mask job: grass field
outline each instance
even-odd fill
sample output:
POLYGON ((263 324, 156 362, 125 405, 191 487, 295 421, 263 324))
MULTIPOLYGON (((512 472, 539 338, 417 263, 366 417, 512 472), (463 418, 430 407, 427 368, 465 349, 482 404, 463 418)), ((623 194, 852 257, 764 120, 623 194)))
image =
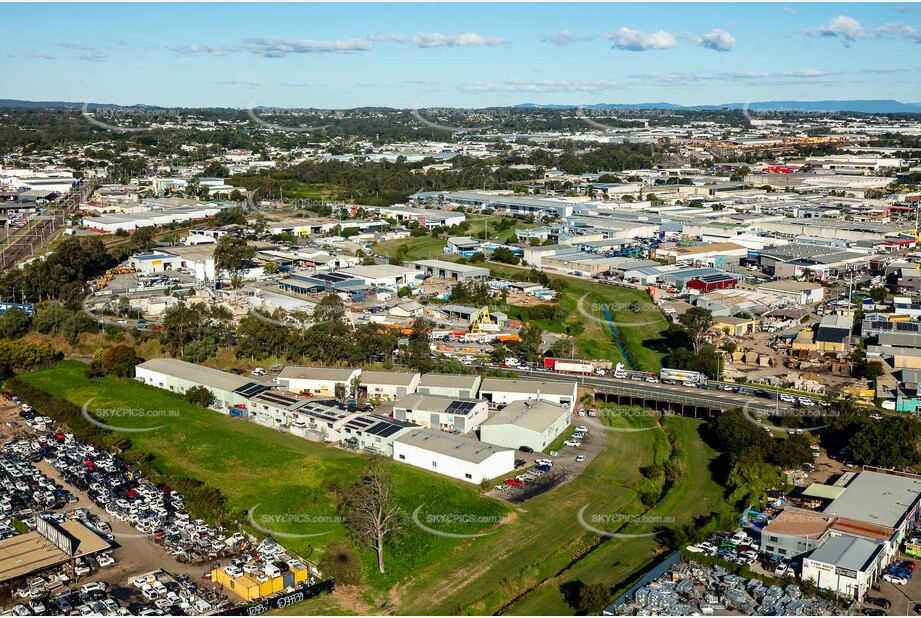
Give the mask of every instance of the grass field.
MULTIPOLYGON (((569 581, 604 582, 613 589, 624 588, 662 552, 655 537, 610 540, 599 544, 600 537, 580 527, 576 513, 585 505, 586 513, 630 515, 642 514, 661 515, 665 520, 686 521, 698 514, 723 508, 722 488, 710 478, 709 465, 716 454, 701 441, 696 431, 701 422, 677 417, 664 420, 681 446, 675 455, 686 460, 688 473, 673 486, 659 505, 647 512, 637 498, 635 487, 645 481, 639 471, 644 466, 663 463, 669 456, 670 447, 665 433, 647 416, 612 417, 611 425, 655 428, 649 431, 624 433, 606 432, 607 446, 577 479, 516 508, 516 523, 499 536, 482 538, 462 547, 398 590, 400 613, 495 614, 565 615, 573 613, 562 592, 569 581)), ((654 531, 656 524, 642 522, 628 525, 623 532, 640 534, 654 531)), ((613 531, 618 524, 598 526, 613 531)))
MULTIPOLYGON (((515 615, 552 614, 559 615, 572 614, 574 610, 567 602, 565 592, 576 582, 591 584, 600 583, 609 587, 615 596, 627 589, 637 577, 637 573, 656 559, 660 552, 658 540, 654 537, 627 539, 611 539, 573 567, 534 590, 509 607, 505 613, 515 615)), ((687 467, 687 473, 672 486, 660 502, 643 515, 650 520, 660 518, 663 526, 685 523, 698 514, 729 510, 723 498, 723 490, 710 476, 709 467, 717 454, 699 438, 698 431, 701 421, 679 417, 669 417, 662 422, 672 433, 680 448, 675 456, 683 459, 687 467)), ((654 523, 636 523, 624 532, 643 533, 654 527, 654 523)), ((651 424, 650 420, 633 424, 651 424)), ((624 425, 631 423, 622 422, 615 424, 624 425)), ((613 434, 623 436, 638 434, 613 434)))
POLYGON ((423 259, 450 259, 456 256, 445 256, 442 249, 448 244, 444 239, 427 236, 413 237, 382 242, 374 246, 373 251, 389 257, 395 256, 401 246, 407 246, 407 251, 403 260, 409 261, 423 259))
MULTIPOLYGON (((91 398, 90 411, 106 408, 125 408, 171 412, 170 416, 116 416, 108 422, 129 428, 164 426, 156 431, 127 434, 134 446, 153 455, 152 465, 164 473, 194 477, 224 492, 230 507, 240 514, 254 508, 254 521, 288 519, 287 523, 263 524, 267 528, 286 534, 324 534, 311 538, 278 538, 285 544, 313 559, 327 542, 347 537, 344 525, 339 523, 331 488, 350 484, 364 463, 364 457, 187 404, 181 396, 131 380, 89 379, 84 376, 85 364, 63 361, 58 367, 20 376, 23 381, 80 406, 91 398)), ((479 488, 392 462, 387 465, 399 503, 407 514, 423 504, 423 513, 472 513, 502 519, 508 510, 503 503, 480 496, 479 488)), ((376 572, 376 558, 371 550, 363 553, 366 564, 375 566, 368 570, 368 582, 383 589, 429 565, 459 544, 456 540, 429 534, 408 522, 400 533, 399 550, 387 554, 388 573, 383 577, 376 572)), ((485 525, 456 523, 440 526, 444 531, 464 533, 479 532, 485 525)))

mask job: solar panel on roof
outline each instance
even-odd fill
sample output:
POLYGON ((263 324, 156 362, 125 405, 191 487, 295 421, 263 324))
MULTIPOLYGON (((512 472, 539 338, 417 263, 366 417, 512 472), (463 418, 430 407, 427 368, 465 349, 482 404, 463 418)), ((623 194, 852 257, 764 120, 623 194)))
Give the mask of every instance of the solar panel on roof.
POLYGON ((461 415, 467 415, 475 408, 475 404, 473 402, 463 401, 455 401, 450 404, 446 410, 446 414, 461 415))
POLYGON ((233 392, 241 395, 247 398, 251 398, 256 395, 272 388, 271 386, 263 383, 253 382, 249 382, 234 390, 233 392))

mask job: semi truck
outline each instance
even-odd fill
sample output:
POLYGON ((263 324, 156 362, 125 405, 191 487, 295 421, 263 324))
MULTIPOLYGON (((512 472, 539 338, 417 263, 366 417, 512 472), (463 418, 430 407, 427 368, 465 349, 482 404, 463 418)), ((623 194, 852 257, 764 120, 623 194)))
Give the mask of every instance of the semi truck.
POLYGON ((595 366, 591 363, 572 360, 557 360, 554 365, 555 371, 559 373, 570 373, 586 375, 591 375, 595 373, 595 366))
POLYGON ((660 370, 660 379, 664 382, 692 382, 696 384, 707 384, 708 378, 700 372, 685 370, 666 368, 660 370))

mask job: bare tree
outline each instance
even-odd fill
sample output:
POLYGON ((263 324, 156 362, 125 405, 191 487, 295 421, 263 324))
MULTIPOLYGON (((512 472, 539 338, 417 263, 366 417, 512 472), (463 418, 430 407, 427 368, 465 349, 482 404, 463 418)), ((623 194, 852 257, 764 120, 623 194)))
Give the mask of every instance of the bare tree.
POLYGON ((384 558, 384 542, 386 537, 400 529, 403 523, 403 514, 400 508, 396 506, 389 477, 384 470, 383 458, 373 457, 347 493, 345 503, 347 525, 352 534, 359 542, 374 547, 378 556, 379 573, 385 573, 384 558))

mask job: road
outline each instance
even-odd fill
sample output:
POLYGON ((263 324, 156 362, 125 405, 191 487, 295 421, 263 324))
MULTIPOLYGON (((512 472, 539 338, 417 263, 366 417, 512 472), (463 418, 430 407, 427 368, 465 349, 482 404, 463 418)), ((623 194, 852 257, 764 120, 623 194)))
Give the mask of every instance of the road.
POLYGON ((788 410, 794 407, 777 399, 769 399, 717 390, 718 382, 709 382, 714 388, 707 390, 668 384, 595 376, 570 375, 552 372, 515 369, 514 371, 525 378, 576 382, 582 385, 613 393, 705 406, 721 409, 739 408, 748 404, 748 408, 751 412, 765 414, 788 410))

